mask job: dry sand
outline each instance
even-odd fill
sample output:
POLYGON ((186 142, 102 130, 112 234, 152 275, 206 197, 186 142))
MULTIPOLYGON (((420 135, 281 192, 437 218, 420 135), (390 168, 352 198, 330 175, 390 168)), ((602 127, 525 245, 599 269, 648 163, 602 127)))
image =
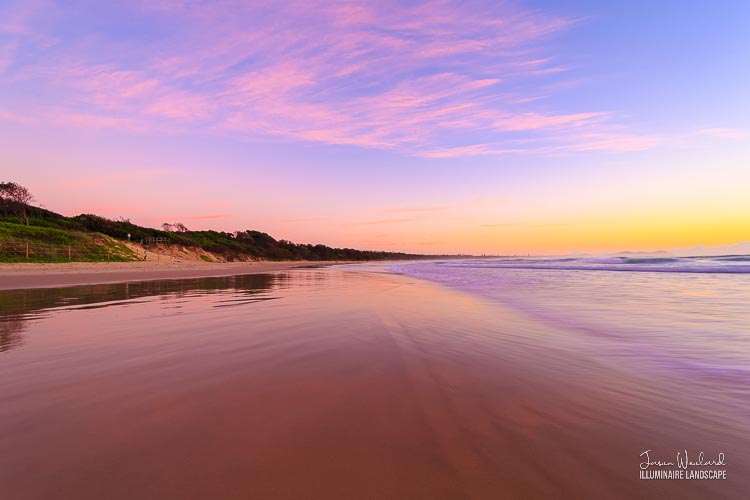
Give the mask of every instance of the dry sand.
POLYGON ((137 261, 135 262, 87 263, 82 262, 68 263, 16 263, 12 264, 0 263, 0 290, 59 287, 92 284, 171 279, 182 279, 264 273, 304 266, 305 267, 335 264, 333 262, 286 261, 278 262, 209 263, 192 261, 186 262, 169 262, 137 261))

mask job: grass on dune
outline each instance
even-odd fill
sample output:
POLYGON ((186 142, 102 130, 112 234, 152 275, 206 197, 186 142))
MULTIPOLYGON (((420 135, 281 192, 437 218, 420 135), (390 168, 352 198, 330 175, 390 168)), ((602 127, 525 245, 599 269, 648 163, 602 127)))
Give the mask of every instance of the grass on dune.
POLYGON ((30 226, 9 222, 0 222, 0 262, 68 262, 69 260, 94 262, 101 261, 127 261, 136 260, 135 254, 126 246, 102 234, 58 229, 52 227, 30 226), (30 257, 26 258, 26 245, 28 241, 30 257))

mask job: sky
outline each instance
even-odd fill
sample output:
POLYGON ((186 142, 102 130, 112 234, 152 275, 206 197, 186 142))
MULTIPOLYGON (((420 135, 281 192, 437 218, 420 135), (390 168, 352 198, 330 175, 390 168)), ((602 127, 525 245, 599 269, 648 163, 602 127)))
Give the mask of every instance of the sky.
POLYGON ((427 1, 391 2, 188 0, 99 1, 0 0, 0 180, 13 180, 30 188, 41 205, 66 215, 94 213, 150 226, 179 221, 192 229, 261 230, 283 239, 348 247, 429 253, 546 254, 664 249, 750 242, 750 1, 427 1))

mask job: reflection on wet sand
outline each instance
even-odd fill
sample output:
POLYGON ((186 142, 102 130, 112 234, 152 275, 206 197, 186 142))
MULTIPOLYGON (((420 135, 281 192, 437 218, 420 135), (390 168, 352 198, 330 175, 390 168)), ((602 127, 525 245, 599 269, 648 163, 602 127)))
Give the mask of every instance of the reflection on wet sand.
MULTIPOLYGON (((588 354, 556 348, 549 326, 473 296, 402 276, 325 270, 301 270, 272 275, 12 292, 0 294, 1 313, 26 327, 0 357, 3 381, 0 391, 0 482, 9 498, 159 498, 629 498, 742 498, 748 470, 747 424, 731 406, 694 406, 679 394, 660 390, 660 381, 592 361, 588 354), (728 454, 729 481, 638 482, 639 454, 646 449, 670 451, 684 448, 728 454)), ((719 390, 713 403, 723 402, 719 390)))
POLYGON ((0 352, 6 351, 13 348, 21 345, 23 341, 23 332, 25 328, 25 323, 23 315, 17 314, 8 314, 10 315, 0 317, 0 352))
POLYGON ((272 281, 276 280, 278 287, 283 283, 283 277, 268 274, 229 276, 181 280, 134 282, 80 286, 68 288, 50 288, 11 290, 0 290, 0 352, 19 346, 23 343, 23 333, 26 328, 26 322, 44 316, 42 310, 65 307, 70 309, 118 305, 117 301, 129 301, 144 297, 161 296, 165 298, 184 297, 197 294, 205 294, 229 289, 241 296, 246 296, 248 301, 252 301, 251 296, 270 290, 272 281))

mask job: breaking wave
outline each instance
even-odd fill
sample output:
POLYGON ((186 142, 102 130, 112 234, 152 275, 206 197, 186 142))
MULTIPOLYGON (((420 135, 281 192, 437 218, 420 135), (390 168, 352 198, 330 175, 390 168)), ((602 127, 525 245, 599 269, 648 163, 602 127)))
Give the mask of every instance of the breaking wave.
POLYGON ((696 257, 636 257, 564 258, 505 258, 475 259, 438 262, 440 266, 445 268, 504 269, 572 270, 591 271, 654 272, 683 273, 717 273, 750 274, 750 255, 744 256, 696 257))

